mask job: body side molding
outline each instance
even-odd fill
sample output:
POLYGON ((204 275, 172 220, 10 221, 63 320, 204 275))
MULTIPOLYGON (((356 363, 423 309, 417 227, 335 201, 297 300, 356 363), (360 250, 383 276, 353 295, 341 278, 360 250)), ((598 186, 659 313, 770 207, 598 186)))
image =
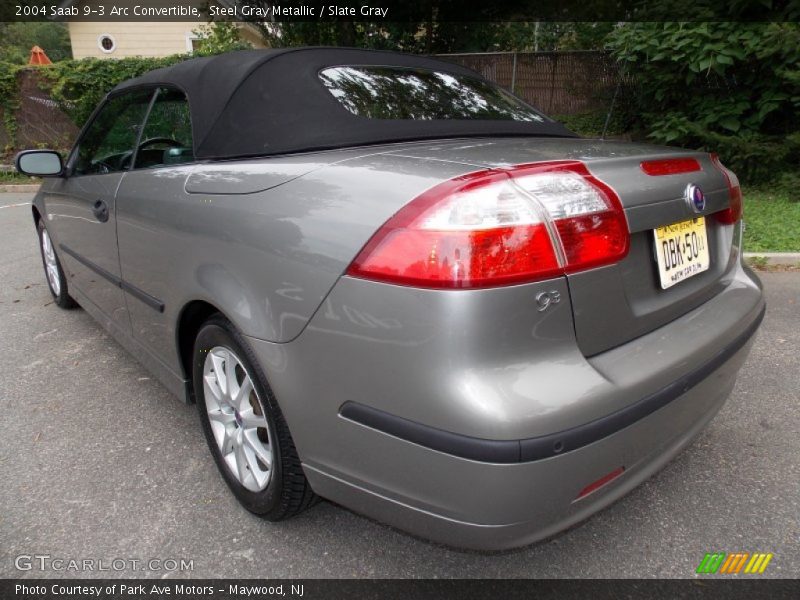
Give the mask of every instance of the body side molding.
POLYGON ((158 312, 163 313, 165 309, 164 303, 160 300, 148 294, 139 288, 134 286, 111 273, 82 256, 63 244, 59 244, 60 249, 79 262, 116 286, 127 292, 142 302, 158 312))

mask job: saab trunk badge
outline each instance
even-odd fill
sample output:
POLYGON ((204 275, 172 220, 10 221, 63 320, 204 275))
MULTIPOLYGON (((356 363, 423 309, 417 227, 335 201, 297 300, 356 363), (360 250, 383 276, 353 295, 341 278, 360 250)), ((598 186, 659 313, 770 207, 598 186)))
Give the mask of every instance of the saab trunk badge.
POLYGON ((702 213, 706 205, 706 198, 704 193, 700 187, 694 184, 689 184, 686 188, 684 196, 689 207, 696 213, 702 213))

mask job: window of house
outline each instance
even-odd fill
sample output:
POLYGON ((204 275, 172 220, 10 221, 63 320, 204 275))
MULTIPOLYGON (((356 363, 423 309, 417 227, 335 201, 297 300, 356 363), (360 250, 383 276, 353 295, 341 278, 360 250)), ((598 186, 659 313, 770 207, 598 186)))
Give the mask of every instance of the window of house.
POLYGON ((98 46, 102 52, 107 53, 112 53, 116 48, 116 43, 114 37, 109 34, 101 34, 98 38, 98 46))
POLYGON ((195 53, 199 48, 202 42, 202 38, 195 35, 190 35, 192 36, 187 37, 187 50, 191 53, 195 53))

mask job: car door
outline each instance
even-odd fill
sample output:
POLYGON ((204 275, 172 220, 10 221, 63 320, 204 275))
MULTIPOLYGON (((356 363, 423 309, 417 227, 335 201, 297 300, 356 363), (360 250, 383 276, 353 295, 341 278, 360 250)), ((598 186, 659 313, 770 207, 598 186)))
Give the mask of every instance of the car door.
POLYGON ((116 230, 116 195, 121 179, 126 171, 130 169, 144 119, 154 91, 150 89, 130 92, 111 97, 105 102, 82 133, 68 160, 66 177, 57 181, 46 197, 46 209, 49 228, 55 232, 57 245, 68 275, 70 287, 75 288, 91 301, 108 320, 106 324, 116 325, 129 333, 130 323, 122 290, 116 230))
POLYGON ((193 166, 194 158, 189 104, 182 91, 162 87, 157 92, 142 132, 134 164, 121 181, 117 195, 118 233, 121 273, 128 299, 133 339, 175 374, 181 372, 175 348, 174 326, 180 306, 181 291, 190 287, 184 279, 196 276, 181 267, 186 264, 186 253, 192 250, 192 226, 186 222, 187 204, 193 202, 185 193, 184 184, 193 166))

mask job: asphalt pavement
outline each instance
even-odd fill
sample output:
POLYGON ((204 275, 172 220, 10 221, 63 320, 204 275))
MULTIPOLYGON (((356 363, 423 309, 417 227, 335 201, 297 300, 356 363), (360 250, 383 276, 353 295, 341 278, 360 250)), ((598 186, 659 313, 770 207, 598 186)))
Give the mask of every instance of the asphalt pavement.
POLYGON ((216 471, 203 438, 195 408, 176 400, 82 310, 63 311, 53 304, 44 279, 29 204, 32 194, 0 195, 0 511, 0 577, 82 577, 103 576, 281 578, 328 577, 490 577, 691 577, 706 552, 770 552, 775 555, 762 577, 799 577, 800 569, 800 272, 762 273, 769 309, 751 354, 728 403, 695 443, 653 478, 601 513, 554 539, 512 552, 485 554, 453 550, 414 538, 325 501, 293 520, 269 524, 241 509, 216 471), (70 571, 69 559, 94 561, 95 572, 70 571))

